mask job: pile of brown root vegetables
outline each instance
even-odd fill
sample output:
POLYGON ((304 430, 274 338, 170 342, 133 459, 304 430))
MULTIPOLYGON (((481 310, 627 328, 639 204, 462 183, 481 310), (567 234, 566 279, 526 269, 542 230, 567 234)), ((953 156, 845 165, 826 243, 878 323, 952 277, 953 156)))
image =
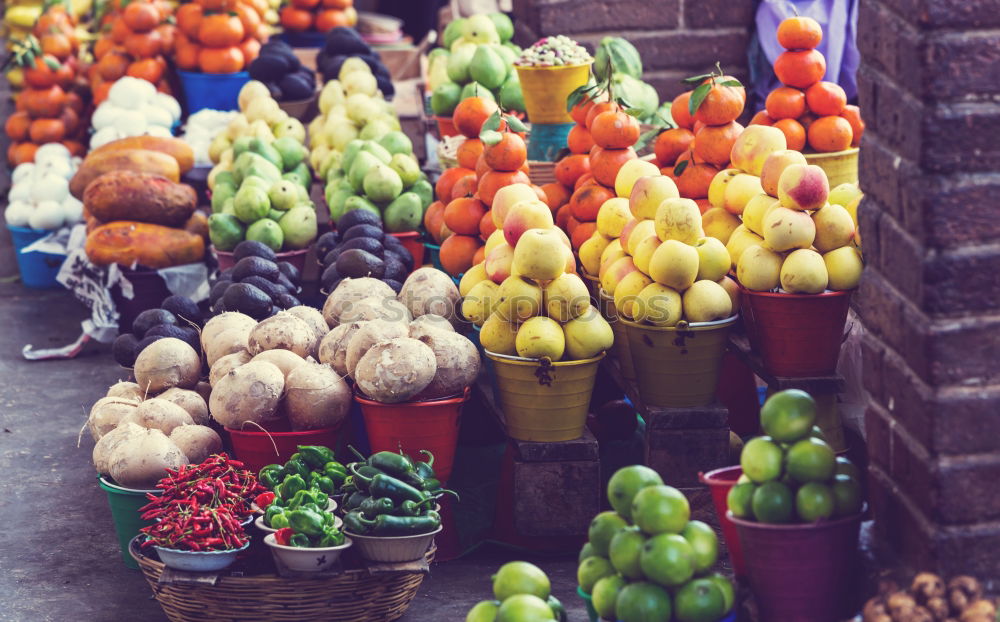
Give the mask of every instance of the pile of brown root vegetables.
POLYGON ((927 572, 922 572, 915 577, 909 589, 900 589, 893 581, 884 582, 880 587, 880 593, 868 601, 863 610, 863 622, 997 622, 997 610, 995 602, 983 597, 983 587, 977 579, 969 576, 956 576, 946 583, 940 576, 927 572))

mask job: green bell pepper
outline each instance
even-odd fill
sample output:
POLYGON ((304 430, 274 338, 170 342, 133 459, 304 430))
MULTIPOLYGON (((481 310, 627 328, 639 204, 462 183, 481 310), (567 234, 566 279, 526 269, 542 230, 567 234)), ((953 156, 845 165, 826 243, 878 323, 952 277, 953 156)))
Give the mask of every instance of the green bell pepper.
POLYGON ((345 536, 340 530, 332 526, 328 526, 324 528, 323 533, 318 542, 318 546, 323 548, 341 546, 345 541, 345 536))
POLYGON ((296 533, 291 536, 290 541, 291 546, 295 547, 304 548, 311 548, 312 544, 310 539, 307 535, 300 533, 296 533))
POLYGON ((274 517, 280 514, 284 514, 286 508, 272 504, 266 510, 264 514, 264 523, 270 526, 274 526, 272 522, 274 517))
POLYGON ((323 518, 321 514, 310 509, 302 508, 287 513, 289 525, 296 533, 303 534, 310 536, 321 536, 324 525, 323 518))
POLYGON ((260 470, 258 477, 259 482, 268 489, 272 490, 283 481, 285 475, 283 465, 272 464, 264 467, 260 470))
POLYGON ((319 489, 328 494, 335 491, 335 486, 333 480, 316 471, 310 472, 310 487, 319 489))
POLYGON ((331 479, 336 486, 340 486, 344 483, 348 476, 346 468, 338 462, 328 462, 323 468, 323 475, 331 479))
POLYGON ((282 483, 277 486, 275 490, 276 496, 286 501, 292 499, 299 491, 307 490, 307 485, 305 479, 298 474, 286 475, 282 483))
POLYGON ((314 504, 322 510, 328 506, 329 496, 319 489, 312 488, 298 491, 287 503, 287 507, 294 509, 302 506, 306 504, 314 504))
POLYGON ((297 446, 299 454, 306 464, 313 469, 323 469, 324 465, 335 460, 334 454, 329 448, 322 446, 307 446, 297 446))
POLYGON ((297 474, 305 479, 308 478, 311 469, 299 453, 295 453, 285 464, 284 468, 286 474, 297 474))
POLYGON ((288 517, 286 513, 279 513, 274 515, 269 523, 270 528, 279 529, 289 527, 288 517))

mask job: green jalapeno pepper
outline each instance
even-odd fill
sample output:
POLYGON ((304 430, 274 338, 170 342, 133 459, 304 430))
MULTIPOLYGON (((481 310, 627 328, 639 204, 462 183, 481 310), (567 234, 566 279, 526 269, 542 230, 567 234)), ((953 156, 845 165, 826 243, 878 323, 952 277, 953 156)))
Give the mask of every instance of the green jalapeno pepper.
POLYGON ((359 508, 365 500, 369 498, 368 494, 358 491, 357 491, 345 497, 343 507, 349 511, 359 508))
POLYGON ((366 535, 370 531, 371 525, 363 516, 360 511, 355 510, 347 513, 344 517, 344 527, 346 531, 359 535, 366 535))
POLYGON ((407 516, 403 517, 383 514, 376 517, 371 526, 371 535, 382 536, 397 536, 423 534, 435 531, 441 524, 440 515, 434 511, 429 511, 426 515, 411 517, 407 516))
POLYGON ((373 497, 369 497, 360 505, 359 509, 365 517, 371 519, 378 515, 383 514, 392 513, 395 509, 393 502, 390 498, 384 497, 379 498, 373 497))
POLYGON ((305 445, 307 446, 297 446, 298 452, 307 465, 313 469, 323 469, 325 464, 336 460, 333 451, 326 447, 322 446, 305 445))
POLYGON ((418 516, 422 514, 433 499, 428 499, 422 502, 405 501, 400 504, 400 513, 405 516, 418 516))
MULTIPOLYGON (((396 478, 380 473, 370 478, 365 482, 365 477, 352 466, 352 472, 359 483, 364 482, 367 486, 371 497, 388 497, 398 504, 406 500, 421 502, 435 497, 428 492, 418 489, 396 478)), ((458 498, 458 494, 449 490, 442 490, 437 494, 451 494, 458 498)))

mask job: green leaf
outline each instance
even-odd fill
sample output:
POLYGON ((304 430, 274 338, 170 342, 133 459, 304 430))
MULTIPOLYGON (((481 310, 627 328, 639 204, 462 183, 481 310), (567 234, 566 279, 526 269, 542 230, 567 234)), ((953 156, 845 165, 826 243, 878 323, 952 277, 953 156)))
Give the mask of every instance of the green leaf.
POLYGON ((495 130, 485 130, 480 133, 480 139, 484 145, 491 146, 498 144, 502 139, 501 133, 495 130))
POLYGON ((711 73, 689 77, 682 80, 682 82, 686 84, 696 84, 701 82, 713 76, 711 73))
POLYGON ((674 176, 678 177, 682 175, 684 171, 687 167, 691 160, 684 160, 675 166, 673 170, 674 176))
POLYGON ((651 140, 660 134, 663 128, 657 127, 642 133, 634 146, 634 150, 638 151, 645 147, 648 143, 651 140))
POLYGON ((705 99, 712 88, 711 84, 707 83, 699 86, 692 92, 689 101, 689 115, 694 116, 698 109, 705 99))
POLYGON ((626 108, 625 111, 626 114, 635 118, 639 118, 642 116, 643 112, 640 108, 626 108))
POLYGON ((578 89, 572 92, 567 98, 566 111, 568 112, 572 110, 577 104, 581 102, 584 96, 584 93, 578 89))
POLYGON ((514 116, 510 115, 507 115, 504 117, 509 127, 515 132, 523 132, 527 131, 527 128, 521 120, 514 116))
POLYGON ((501 118, 499 109, 490 115, 490 116, 484 123, 480 131, 488 131, 486 130, 494 131, 500 129, 500 122, 501 118))
POLYGON ((742 83, 737 80, 733 79, 734 80, 728 80, 724 82, 721 83, 722 86, 737 87, 743 87, 742 83))
POLYGON ((43 58, 45 64, 53 71, 58 71, 62 66, 54 59, 50 57, 43 58))

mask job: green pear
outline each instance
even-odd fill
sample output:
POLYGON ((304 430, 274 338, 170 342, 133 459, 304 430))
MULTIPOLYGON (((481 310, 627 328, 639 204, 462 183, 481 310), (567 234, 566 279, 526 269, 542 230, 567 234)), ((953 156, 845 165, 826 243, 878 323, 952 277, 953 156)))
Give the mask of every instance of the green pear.
POLYGON ((409 188, 420 179, 421 172, 418 164, 412 156, 401 153, 393 155, 389 165, 400 177, 404 188, 409 188))

